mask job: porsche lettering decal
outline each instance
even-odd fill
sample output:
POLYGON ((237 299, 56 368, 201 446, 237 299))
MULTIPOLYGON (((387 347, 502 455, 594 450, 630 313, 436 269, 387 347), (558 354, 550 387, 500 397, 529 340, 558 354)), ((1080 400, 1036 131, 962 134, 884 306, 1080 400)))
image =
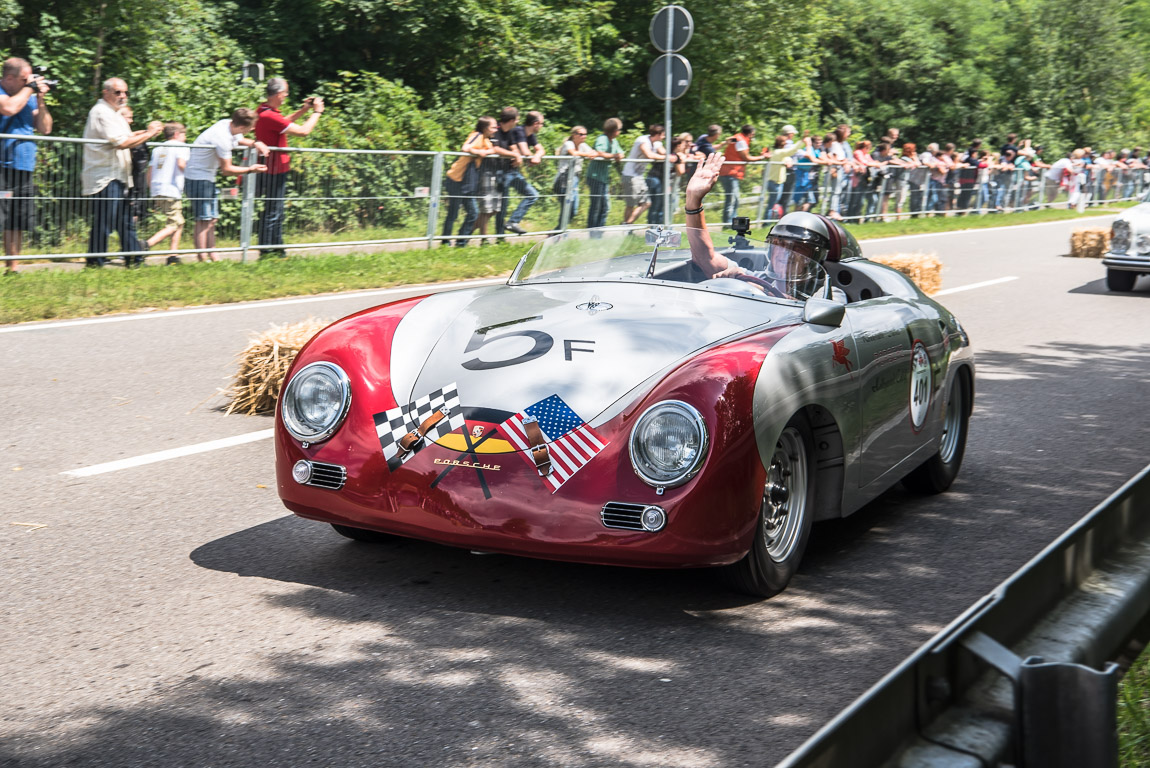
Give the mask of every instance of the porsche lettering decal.
POLYGON ((482 470, 501 471, 501 466, 497 464, 476 463, 451 459, 443 459, 437 458, 433 460, 434 464, 451 466, 468 467, 478 470, 482 470))

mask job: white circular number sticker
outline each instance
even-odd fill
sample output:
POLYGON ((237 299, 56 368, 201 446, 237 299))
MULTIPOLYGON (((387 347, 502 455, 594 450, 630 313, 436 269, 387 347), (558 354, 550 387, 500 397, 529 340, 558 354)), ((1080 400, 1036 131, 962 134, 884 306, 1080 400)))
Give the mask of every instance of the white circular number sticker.
POLYGON ((921 341, 916 341, 912 350, 912 367, 910 387, 910 410, 912 425, 916 431, 922 427, 926 419, 930 404, 932 377, 929 357, 925 346, 921 341))

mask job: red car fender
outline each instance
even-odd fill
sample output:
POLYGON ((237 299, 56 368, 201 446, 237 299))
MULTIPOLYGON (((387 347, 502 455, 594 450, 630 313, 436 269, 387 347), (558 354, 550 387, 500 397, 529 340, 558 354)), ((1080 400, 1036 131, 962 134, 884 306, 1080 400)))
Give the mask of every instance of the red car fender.
MULTIPOLYGON (((649 392, 609 423, 612 441, 626 447, 635 422, 650 407, 664 400, 681 400, 700 412, 707 426, 709 440, 707 455, 698 474, 682 486, 667 490, 661 498, 650 488, 650 501, 668 509, 668 530, 673 520, 677 536, 717 544, 717 536, 742 553, 748 549, 755 530, 766 474, 756 443, 752 403, 758 374, 771 347, 794 328, 790 326, 759 333, 708 349, 674 370, 649 392)), ((634 483, 646 487, 633 471, 628 472, 634 483)))

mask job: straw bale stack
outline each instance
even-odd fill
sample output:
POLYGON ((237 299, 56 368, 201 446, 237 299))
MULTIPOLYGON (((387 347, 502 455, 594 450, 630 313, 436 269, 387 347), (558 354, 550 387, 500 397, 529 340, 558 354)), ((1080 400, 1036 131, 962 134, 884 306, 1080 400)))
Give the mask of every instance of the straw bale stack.
POLYGON ((273 325, 268 331, 252 336, 247 347, 237 355, 238 369, 227 388, 219 391, 230 401, 225 411, 229 414, 237 411, 248 414, 273 412, 287 372, 303 345, 329 323, 311 317, 304 321, 292 324, 273 325))
POLYGON ((1110 248, 1110 230, 1103 228, 1085 228, 1073 230, 1070 239, 1071 248, 1069 256, 1077 258, 1103 258, 1110 248))
POLYGON ((868 259, 888 266, 897 270, 905 275, 915 282, 919 288, 929 295, 936 293, 941 287, 942 280, 941 275, 942 263, 934 253, 894 253, 869 256, 868 259))

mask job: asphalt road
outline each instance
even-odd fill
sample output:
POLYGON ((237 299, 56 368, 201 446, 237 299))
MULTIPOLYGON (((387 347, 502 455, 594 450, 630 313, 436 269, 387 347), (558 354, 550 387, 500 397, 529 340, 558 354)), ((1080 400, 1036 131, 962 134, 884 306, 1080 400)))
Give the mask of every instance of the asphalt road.
POLYGON ((944 296, 941 300, 959 315, 978 349, 978 392, 965 464, 952 493, 929 499, 893 490, 846 521, 817 525, 804 566, 786 593, 761 602, 726 593, 700 572, 642 571, 487 556, 412 541, 371 547, 345 541, 325 526, 288 515, 275 495, 271 442, 266 440, 87 477, 60 474, 69 470, 268 428, 271 418, 224 416, 211 398, 251 331, 313 315, 333 319, 382 300, 362 293, 310 303, 272 302, 219 311, 159 314, 139 319, 0 331, 0 395, 6 428, 0 442, 0 760, 2 766, 636 766, 763 766, 775 763, 920 644, 1140 469, 1150 454, 1150 279, 1133 295, 1106 294, 1099 262, 1063 258, 1075 222, 867 242, 865 251, 934 250, 945 262, 944 289, 1012 276, 1018 279, 944 296))

